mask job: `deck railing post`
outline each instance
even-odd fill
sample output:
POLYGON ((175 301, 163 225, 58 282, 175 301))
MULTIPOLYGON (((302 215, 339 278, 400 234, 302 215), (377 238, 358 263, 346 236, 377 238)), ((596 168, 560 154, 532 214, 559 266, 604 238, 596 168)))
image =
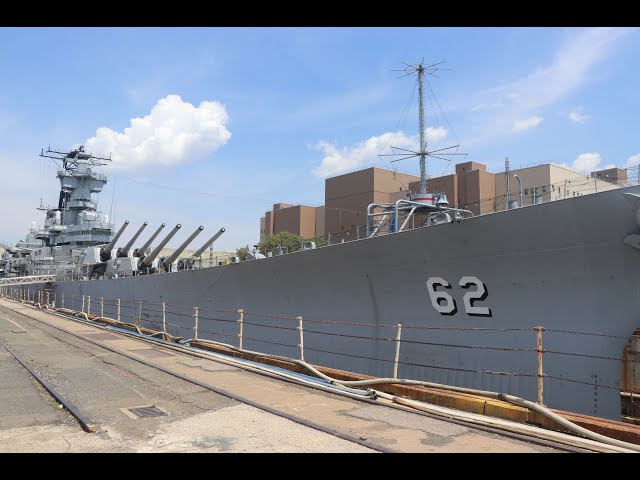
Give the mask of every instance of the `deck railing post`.
POLYGON ((162 305, 162 315, 163 327, 164 339, 166 340, 167 331, 166 328, 166 304, 163 300, 162 305))
MULTIPOLYGON (((139 306, 137 318, 135 319, 135 323, 139 328, 141 323, 142 309, 142 301, 139 301, 139 306)), ((135 318, 135 305, 133 305, 134 315, 135 318)))
POLYGON ((81 312, 84 313, 85 303, 85 297, 86 296, 82 295, 82 301, 81 312))
POLYGON ((397 326, 396 347, 394 363, 393 376, 394 379, 397 379, 399 358, 401 339, 401 324, 400 322, 397 326))
POLYGON ((64 308, 64 293, 63 291, 61 298, 61 307, 64 308))
POLYGON ((50 292, 48 291, 46 292, 47 298, 47 305, 50 305, 50 292))
POLYGON ((538 403, 543 406, 543 379, 544 377, 542 360, 543 356, 542 331, 545 329, 541 326, 535 327, 537 339, 537 361, 538 371, 537 376, 538 403))
POLYGON ((198 340, 198 306, 194 307, 194 314, 195 324, 194 328, 195 334, 195 340, 198 340))
POLYGON ((239 349, 243 350, 243 328, 244 310, 242 309, 238 309, 238 313, 240 316, 238 320, 239 326, 239 332, 238 336, 239 340, 239 349))
POLYGON ((101 311, 100 317, 103 318, 104 316, 104 297, 100 297, 100 313, 101 311))
POLYGON ((121 301, 118 297, 117 302, 117 322, 120 322, 121 316, 121 301))
POLYGON ((91 307, 91 296, 88 296, 87 299, 87 315, 91 314, 90 313, 91 307))
POLYGON ((303 317, 298 315, 297 319, 299 322, 299 326, 296 328, 299 330, 300 334, 300 343, 298 346, 300 349, 300 358, 303 362, 304 360, 304 347, 303 326, 303 317))

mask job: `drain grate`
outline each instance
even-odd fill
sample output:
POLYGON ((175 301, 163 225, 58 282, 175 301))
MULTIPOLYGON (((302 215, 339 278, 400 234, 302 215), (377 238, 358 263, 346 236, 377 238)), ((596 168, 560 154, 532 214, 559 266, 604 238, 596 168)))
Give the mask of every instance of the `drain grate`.
POLYGON ((166 416, 167 412, 160 408, 156 406, 150 405, 152 406, 145 406, 129 408, 127 410, 135 415, 136 419, 143 418, 151 417, 166 416))

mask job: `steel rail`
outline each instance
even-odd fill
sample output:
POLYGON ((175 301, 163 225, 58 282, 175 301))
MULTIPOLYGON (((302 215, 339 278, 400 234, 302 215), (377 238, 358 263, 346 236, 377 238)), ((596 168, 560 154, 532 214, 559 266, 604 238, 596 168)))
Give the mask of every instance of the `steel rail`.
POLYGON ((0 345, 10 353, 54 398, 55 400, 71 413, 76 419, 86 433, 94 433, 96 429, 93 423, 83 417, 74 405, 63 397, 25 362, 9 347, 5 343, 0 340, 0 345))
MULTIPOLYGON (((498 428, 457 419, 449 418, 445 421, 455 424, 517 440, 568 452, 577 453, 592 453, 591 450, 554 441, 532 437, 527 435, 498 428)), ((158 339, 142 337, 138 334, 125 332, 88 320, 84 320, 69 314, 62 313, 51 310, 46 310, 52 314, 129 338, 133 338, 146 343, 171 349, 188 355, 211 360, 211 356, 158 339)), ((306 421, 255 403, 247 399, 247 403, 258 408, 338 437, 384 453, 397 453, 396 451, 360 440, 311 422, 307 425, 306 421)), ((115 353, 120 354, 142 364, 162 371, 182 379, 182 376, 142 360, 130 356, 125 353, 55 326, 45 321, 28 316, 21 312, 14 311, 30 320, 33 320, 115 353)), ((443 421, 441 416, 395 404, 380 403, 379 401, 363 398, 356 400, 361 402, 415 414, 438 420, 443 421)), ((203 385, 186 377, 185 380, 210 390, 216 388, 203 385)), ((295 384, 300 384, 292 379, 279 378, 283 381, 295 384)), ((254 370, 254 373, 264 376, 272 377, 274 376, 254 370)), ((336 390, 335 395, 341 395, 336 390)), ((244 404, 244 400, 237 400, 244 404)))
MULTIPOLYGON (((44 321, 26 315, 20 312, 15 312, 30 319, 44 324, 50 327, 94 345, 130 359, 144 365, 155 369, 167 374, 239 402, 267 412, 294 422, 322 432, 382 453, 399 453, 395 450, 391 449, 364 441, 360 439, 323 426, 319 424, 288 414, 258 403, 241 396, 228 391, 188 377, 181 374, 140 359, 119 350, 100 343, 56 326, 44 321)), ((72 318, 62 314, 58 314, 66 318, 72 318)), ((120 333, 110 329, 105 329, 115 333, 120 333)))

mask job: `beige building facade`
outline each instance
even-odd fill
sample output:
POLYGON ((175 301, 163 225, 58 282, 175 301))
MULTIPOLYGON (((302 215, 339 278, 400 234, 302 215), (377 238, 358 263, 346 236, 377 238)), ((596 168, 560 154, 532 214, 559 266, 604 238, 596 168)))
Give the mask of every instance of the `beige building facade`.
MULTIPOLYGON (((469 161, 455 165, 455 173, 427 179, 427 191, 431 193, 445 193, 450 207, 469 209, 475 216, 507 209, 507 200, 511 208, 556 200, 618 188, 627 182, 627 170, 615 168, 599 170, 586 174, 559 164, 551 163, 512 169, 507 172, 492 173, 482 163, 469 161)), ((325 205, 320 207, 276 203, 260 220, 260 240, 270 234, 287 231, 309 238, 316 236, 330 236, 332 243, 357 239, 366 235, 367 207, 373 203, 392 203, 420 190, 420 177, 375 167, 365 169, 325 179, 325 205)), ((417 218, 414 226, 422 225, 421 220, 417 218)))
POLYGON ((279 203, 273 205, 272 210, 265 212, 265 216, 260 219, 260 241, 262 241, 269 235, 285 232, 290 232, 301 236, 306 239, 312 238, 318 235, 323 235, 317 233, 317 217, 321 216, 320 228, 323 227, 324 216, 322 215, 323 207, 317 207, 279 203))
POLYGON ((366 224, 367 206, 372 203, 388 203, 396 200, 395 196, 399 195, 403 197, 409 192, 411 183, 420 179, 416 176, 374 167, 365 169, 325 179, 325 233, 331 233, 333 241, 351 240, 357 238, 359 231, 363 236, 366 224))

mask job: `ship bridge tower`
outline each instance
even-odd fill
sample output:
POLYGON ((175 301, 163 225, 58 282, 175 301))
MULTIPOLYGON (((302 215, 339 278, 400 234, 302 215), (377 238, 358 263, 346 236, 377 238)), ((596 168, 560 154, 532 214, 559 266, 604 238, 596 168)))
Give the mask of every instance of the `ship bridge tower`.
POLYGON ((52 216, 60 223, 56 227, 59 232, 53 245, 89 246, 107 243, 112 239, 114 227, 106 217, 101 217, 98 211, 97 201, 92 195, 100 193, 107 182, 107 176, 99 172, 97 167, 103 166, 110 162, 111 158, 99 157, 85 152, 83 145, 68 151, 53 150, 49 147, 46 151, 42 151, 40 156, 52 159, 60 168, 57 173, 57 177, 60 181, 61 188, 57 208, 53 209, 56 213, 52 216))

